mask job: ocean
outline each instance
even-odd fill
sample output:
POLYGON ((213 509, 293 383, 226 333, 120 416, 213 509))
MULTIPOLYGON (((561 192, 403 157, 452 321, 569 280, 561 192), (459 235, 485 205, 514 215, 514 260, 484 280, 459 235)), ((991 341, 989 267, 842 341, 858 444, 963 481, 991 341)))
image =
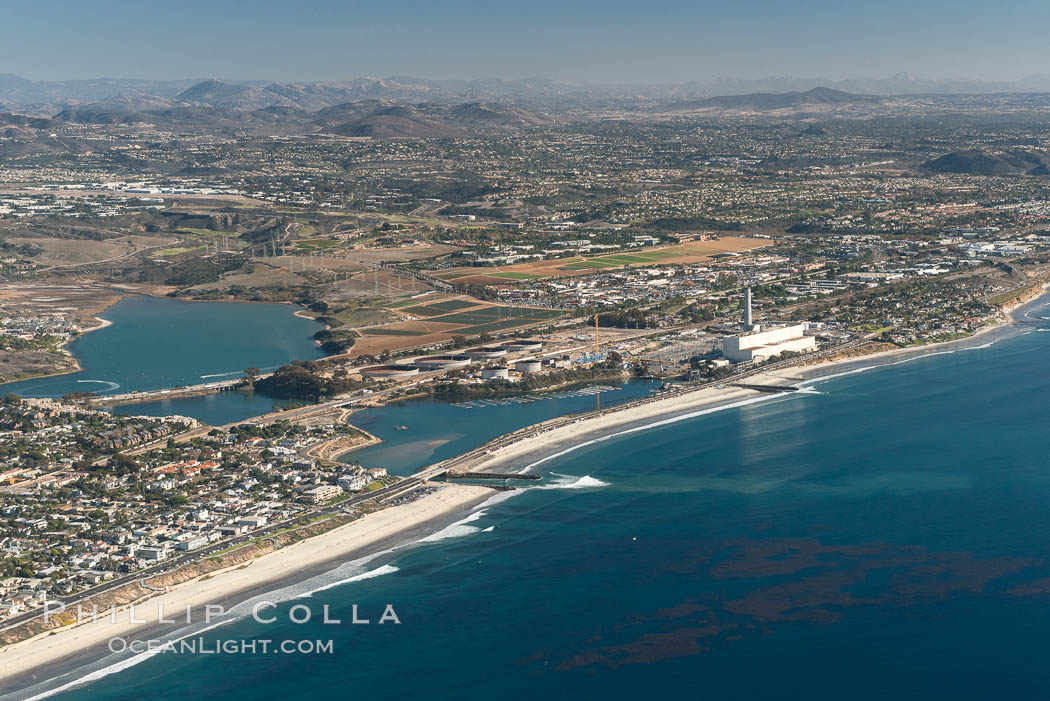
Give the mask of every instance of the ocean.
MULTIPOLYGON (((1030 307, 1024 322, 1003 333, 915 358, 889 358, 869 370, 838 367, 803 393, 780 395, 592 443, 531 468, 545 477, 542 485, 502 494, 434 534, 267 594, 279 601, 276 623, 263 625, 246 616, 201 634, 205 640, 332 641, 332 654, 162 654, 128 660, 114 656, 93 667, 93 681, 52 696, 57 699, 311 699, 324 697, 382 699, 694 699, 968 699, 1045 697, 1044 631, 1050 629, 1050 444, 1050 309, 1044 301, 1030 307), (311 622, 293 625, 286 616, 295 604, 313 609, 311 622), (319 621, 324 604, 343 624, 327 625, 319 621), (387 603, 401 623, 377 624, 387 603), (353 604, 370 625, 349 624, 353 604)), ((483 411, 444 407, 476 441, 487 435, 483 411)), ((57 681, 71 684, 90 670, 82 669, 57 681)))

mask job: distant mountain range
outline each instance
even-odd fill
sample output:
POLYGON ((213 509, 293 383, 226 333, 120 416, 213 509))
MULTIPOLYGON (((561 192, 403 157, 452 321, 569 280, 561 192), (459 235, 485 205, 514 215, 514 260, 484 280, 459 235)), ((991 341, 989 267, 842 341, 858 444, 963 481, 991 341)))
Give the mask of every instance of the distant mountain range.
POLYGON ((253 93, 221 90, 221 97, 215 95, 216 85, 207 89, 194 87, 198 101, 176 100, 173 106, 158 105, 156 101, 150 101, 146 109, 135 109, 125 100, 66 108, 52 118, 0 113, 0 133, 8 138, 29 139, 67 123, 86 124, 148 124, 189 131, 200 128, 232 129, 262 133, 311 134, 324 133, 356 137, 391 138, 443 138, 501 134, 523 128, 553 124, 554 119, 543 113, 494 102, 478 102, 454 104, 430 103, 405 103, 392 100, 364 100, 329 106, 316 111, 308 111, 295 106, 278 105, 246 109, 245 105, 253 106, 261 104, 253 93))
POLYGON ((725 78, 658 85, 587 85, 541 78, 522 79, 432 80, 401 76, 304 83, 290 83, 258 81, 101 79, 58 81, 32 81, 13 74, 0 74, 0 106, 42 114, 55 114, 68 107, 100 103, 136 111, 199 106, 252 111, 269 107, 295 107, 309 112, 344 103, 373 99, 453 103, 507 101, 526 106, 553 106, 568 102, 648 101, 697 101, 714 97, 772 93, 805 94, 817 88, 866 95, 970 94, 1050 92, 1050 75, 1034 75, 1017 81, 931 80, 904 73, 881 79, 837 80, 822 78, 773 77, 760 79, 725 78))

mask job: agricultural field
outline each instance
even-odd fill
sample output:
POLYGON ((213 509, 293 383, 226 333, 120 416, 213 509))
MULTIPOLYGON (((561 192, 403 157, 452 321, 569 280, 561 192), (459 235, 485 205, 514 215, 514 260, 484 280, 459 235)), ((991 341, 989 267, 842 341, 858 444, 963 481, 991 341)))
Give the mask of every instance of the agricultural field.
POLYGON ((513 281, 577 275, 624 267, 700 263, 720 254, 743 252, 769 245, 767 240, 738 237, 723 237, 718 240, 696 241, 656 248, 642 249, 596 256, 581 256, 552 260, 537 261, 506 266, 486 268, 458 268, 437 272, 435 276, 445 280, 460 283, 490 285, 504 284, 513 281))
POLYGON ((419 318, 378 326, 356 329, 360 336, 351 351, 353 356, 378 354, 386 350, 392 350, 447 341, 454 335, 473 336, 541 324, 562 316, 566 313, 560 310, 493 305, 468 298, 454 298, 425 302, 407 306, 404 301, 388 307, 403 314, 410 314, 419 318))

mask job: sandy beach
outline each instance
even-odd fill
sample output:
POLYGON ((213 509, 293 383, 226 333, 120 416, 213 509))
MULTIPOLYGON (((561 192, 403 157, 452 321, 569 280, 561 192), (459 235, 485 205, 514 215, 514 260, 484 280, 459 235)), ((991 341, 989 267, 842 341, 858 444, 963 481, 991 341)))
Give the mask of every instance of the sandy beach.
MULTIPOLYGON (((496 449, 470 464, 469 470, 517 472, 558 456, 590 442, 608 439, 625 431, 637 430, 666 421, 673 421, 684 415, 694 416, 734 406, 741 406, 783 396, 735 387, 727 384, 688 392, 567 424, 496 449)), ((747 383, 759 385, 800 385, 837 372, 875 366, 885 362, 926 355, 952 348, 978 345, 996 332, 1003 332, 1014 324, 1018 316, 1015 312, 1038 299, 1041 295, 1004 308, 999 322, 990 324, 965 338, 913 347, 898 348, 854 357, 842 358, 758 374, 747 379, 747 383)))
POLYGON ((290 578, 340 558, 351 559, 351 555, 361 556, 371 546, 395 538, 400 534, 430 521, 457 514, 491 497, 495 492, 487 487, 451 485, 413 502, 384 509, 323 534, 258 557, 247 564, 216 572, 208 576, 176 586, 137 605, 133 624, 130 609, 117 612, 115 624, 108 615, 50 634, 45 634, 0 649, 0 681, 24 675, 32 669, 56 663, 93 648, 105 649, 110 639, 134 634, 157 624, 162 604, 167 619, 183 614, 187 605, 201 611, 207 603, 235 599, 237 593, 290 578))
MULTIPOLYGON (((0 682, 26 679, 28 671, 56 666, 89 650, 103 649, 110 639, 156 628, 161 604, 169 617, 189 605, 201 610, 207 603, 236 601, 238 593, 266 591, 262 587, 290 579, 323 565, 356 559, 373 546, 427 527, 430 522, 464 512, 495 493, 487 487, 453 485, 409 504, 388 508, 331 531, 256 558, 249 562, 174 587, 137 606, 135 623, 130 620, 131 610, 118 611, 115 624, 109 617, 43 635, 0 649, 0 682)), ((790 396, 723 384, 683 393, 586 419, 582 418, 495 449, 469 465, 471 470, 521 471, 585 445, 631 432, 716 411, 790 396)), ((763 385, 802 385, 832 374, 875 366, 910 357, 919 357, 948 349, 979 346, 996 333, 1007 334, 1014 321, 1023 317, 1023 309, 1032 299, 1004 311, 1001 320, 964 339, 917 347, 896 349, 763 373, 748 378, 747 383, 763 385)))

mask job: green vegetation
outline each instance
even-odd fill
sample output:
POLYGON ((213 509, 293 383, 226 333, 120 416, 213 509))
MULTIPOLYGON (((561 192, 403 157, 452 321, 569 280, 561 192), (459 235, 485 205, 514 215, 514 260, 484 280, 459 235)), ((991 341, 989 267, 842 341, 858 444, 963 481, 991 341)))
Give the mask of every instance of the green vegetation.
POLYGON ((471 300, 454 299, 425 305, 429 309, 440 310, 444 312, 450 312, 472 307, 479 306, 477 302, 471 300))
POLYGON ((163 258, 175 256, 194 251, 202 250, 202 247, 173 247, 156 251, 151 254, 151 257, 158 258, 163 258))
POLYGON ((257 391, 277 399, 292 399, 318 401, 322 398, 354 390, 360 388, 365 383, 347 379, 343 377, 327 377, 321 373, 322 364, 311 361, 293 361, 293 363, 280 367, 269 377, 257 380, 254 384, 257 391))
POLYGON ((344 353, 353 346, 356 338, 354 334, 350 330, 329 329, 325 329, 315 333, 313 338, 319 342, 323 351, 327 354, 332 355, 344 353))
POLYGON ((447 312, 443 310, 434 308, 433 306, 410 306, 402 309, 402 311, 419 316, 439 316, 447 312))
POLYGON ((31 339, 24 339, 14 336, 4 334, 0 336, 0 350, 11 351, 41 350, 48 351, 53 351, 57 349, 59 345, 59 338, 49 335, 39 335, 31 339))
POLYGON ((325 250, 339 246, 340 242, 335 239, 320 238, 318 239, 309 239, 299 240, 295 242, 295 246, 300 249, 317 251, 318 250, 325 250))
POLYGON ((663 260, 673 258, 682 254, 682 250, 668 249, 661 249, 634 253, 623 253, 600 256, 562 266, 564 269, 575 270, 612 268, 632 264, 657 263, 663 260))
POLYGON ((384 306, 390 309, 400 309, 404 307, 417 304, 419 300, 413 298, 409 298, 390 303, 385 304, 384 306))
POLYGON ((533 274, 529 274, 517 272, 500 272, 496 273, 487 274, 491 277, 501 278, 515 280, 524 280, 539 279, 543 276, 533 274))

